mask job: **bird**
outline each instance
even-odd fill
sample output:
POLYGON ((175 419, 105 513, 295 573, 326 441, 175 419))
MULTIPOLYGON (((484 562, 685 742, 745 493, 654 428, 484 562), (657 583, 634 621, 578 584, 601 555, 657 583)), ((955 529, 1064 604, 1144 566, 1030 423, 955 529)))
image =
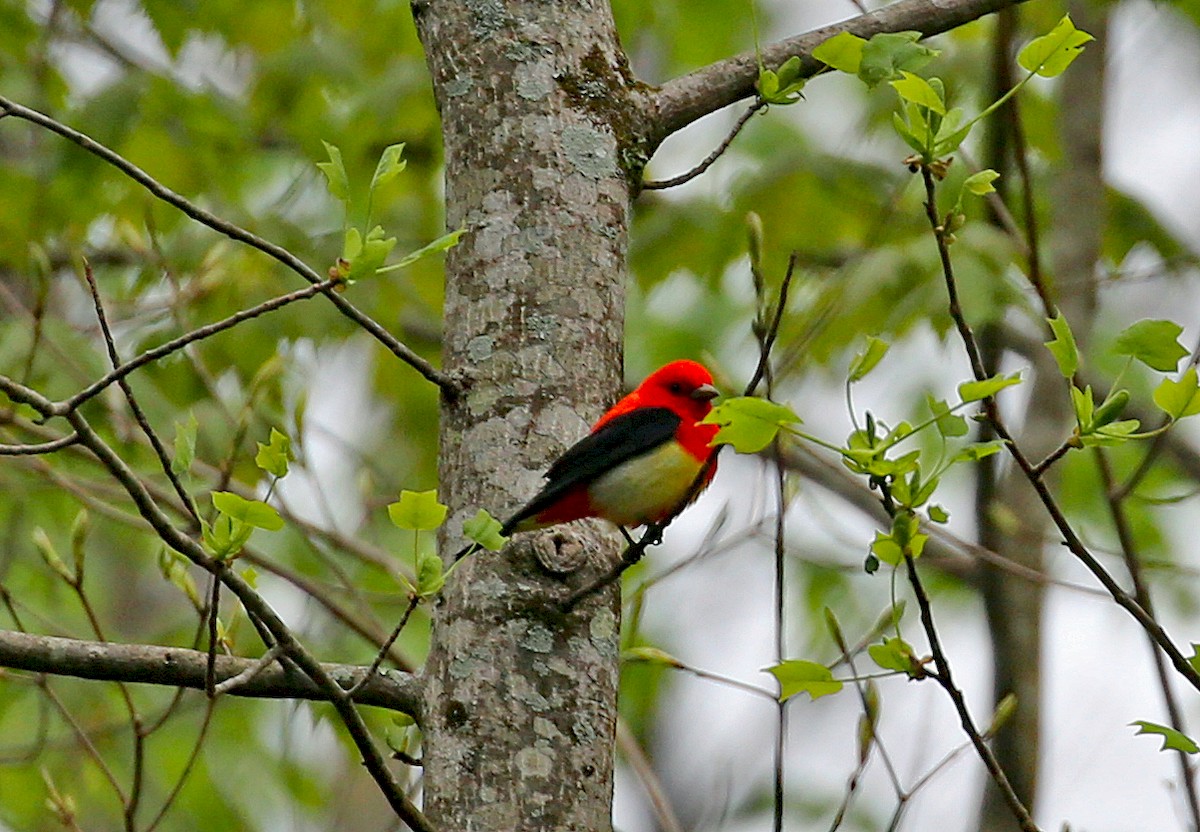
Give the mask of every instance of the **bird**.
POLYGON ((665 522, 709 484, 717 468, 711 445, 719 426, 699 423, 712 411, 712 401, 719 393, 707 368, 692 360, 675 360, 652 372, 638 387, 615 404, 593 426, 589 434, 565 451, 545 472, 546 483, 534 497, 503 524, 500 533, 507 536, 594 516, 615 523, 629 539, 626 528, 665 522), (703 481, 694 493, 689 493, 703 470, 703 481))

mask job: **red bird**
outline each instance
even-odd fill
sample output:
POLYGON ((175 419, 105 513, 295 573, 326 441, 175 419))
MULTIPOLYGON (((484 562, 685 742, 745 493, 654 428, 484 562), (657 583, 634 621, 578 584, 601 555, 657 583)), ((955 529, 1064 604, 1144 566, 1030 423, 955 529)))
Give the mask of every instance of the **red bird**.
MULTIPOLYGON (((603 415, 587 435, 558 458, 545 473, 547 483, 531 501, 504 524, 501 534, 534 530, 582 518, 599 517, 624 528, 665 521, 680 506, 711 452, 710 444, 719 426, 698 424, 712 409, 711 400, 718 395, 710 372, 696 361, 678 360, 661 367, 603 415)), ((709 484, 716 468, 715 461, 706 472, 703 488, 709 484)))

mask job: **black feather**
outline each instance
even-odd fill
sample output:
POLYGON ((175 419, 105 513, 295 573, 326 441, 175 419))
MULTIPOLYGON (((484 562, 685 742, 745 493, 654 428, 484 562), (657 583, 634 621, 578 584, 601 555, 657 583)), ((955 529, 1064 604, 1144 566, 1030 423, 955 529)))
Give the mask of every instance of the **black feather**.
POLYGON ((547 483, 533 499, 504 524, 500 534, 509 535, 518 524, 542 512, 575 487, 587 484, 624 462, 650 452, 674 437, 682 419, 669 408, 640 408, 613 418, 599 429, 580 440, 555 461, 545 473, 547 483))

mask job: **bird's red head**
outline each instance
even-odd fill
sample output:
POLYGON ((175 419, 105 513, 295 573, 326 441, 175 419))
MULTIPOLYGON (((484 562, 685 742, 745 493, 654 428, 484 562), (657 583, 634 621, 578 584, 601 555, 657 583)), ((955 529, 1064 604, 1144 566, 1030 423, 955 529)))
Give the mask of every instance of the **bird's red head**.
MULTIPOLYGON (((650 375, 631 393, 619 402, 594 426, 593 431, 617 415, 642 407, 666 407, 678 414, 690 426, 706 417, 712 409, 711 400, 719 394, 713 383, 712 374, 702 365, 692 360, 677 360, 663 366, 650 375)), ((717 428, 711 425, 714 435, 717 428)))

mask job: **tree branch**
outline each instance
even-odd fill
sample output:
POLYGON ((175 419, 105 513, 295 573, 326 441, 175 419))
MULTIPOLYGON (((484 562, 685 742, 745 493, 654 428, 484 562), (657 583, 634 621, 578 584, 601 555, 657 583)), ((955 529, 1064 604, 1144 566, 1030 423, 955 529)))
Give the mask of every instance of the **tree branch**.
MULTIPOLYGON (((1004 8, 1015 5, 1024 0, 901 0, 884 8, 762 47, 761 59, 765 66, 775 68, 794 55, 802 56, 802 77, 811 77, 824 68, 824 64, 809 57, 813 48, 843 30, 865 38, 881 32, 918 31, 926 37, 942 33, 1004 8)), ((656 147, 668 136, 702 117, 744 98, 754 95, 758 72, 758 56, 752 51, 717 62, 666 83, 650 96, 649 137, 651 147, 656 147)))
MULTIPOLYGON (((58 134, 105 161, 142 186, 159 199, 171 205, 198 222, 237 241, 263 252, 292 270, 311 284, 323 283, 323 277, 289 251, 201 208, 159 182, 133 163, 88 136, 61 123, 49 116, 0 96, 0 117, 10 115, 30 122, 58 134)), ((454 398, 460 391, 459 384, 397 339, 382 326, 364 313, 335 291, 328 289, 322 292, 340 312, 363 328, 397 357, 412 367, 426 379, 438 385, 444 395, 454 398)))
MULTIPOLYGON (((17 670, 103 681, 150 684, 204 690, 207 659, 206 652, 182 648, 89 641, 0 630, 0 666, 17 670)), ((243 697, 329 701, 329 694, 307 676, 284 668, 276 661, 231 690, 228 694, 243 697)), ((357 704, 373 705, 413 715, 418 714, 421 694, 417 677, 412 674, 391 671, 387 673, 376 673, 354 694, 357 704)), ((259 660, 232 656, 217 656, 216 677, 218 684, 238 676, 255 667, 259 660)), ((344 689, 354 687, 367 677, 367 668, 358 665, 323 664, 326 673, 344 689)))

